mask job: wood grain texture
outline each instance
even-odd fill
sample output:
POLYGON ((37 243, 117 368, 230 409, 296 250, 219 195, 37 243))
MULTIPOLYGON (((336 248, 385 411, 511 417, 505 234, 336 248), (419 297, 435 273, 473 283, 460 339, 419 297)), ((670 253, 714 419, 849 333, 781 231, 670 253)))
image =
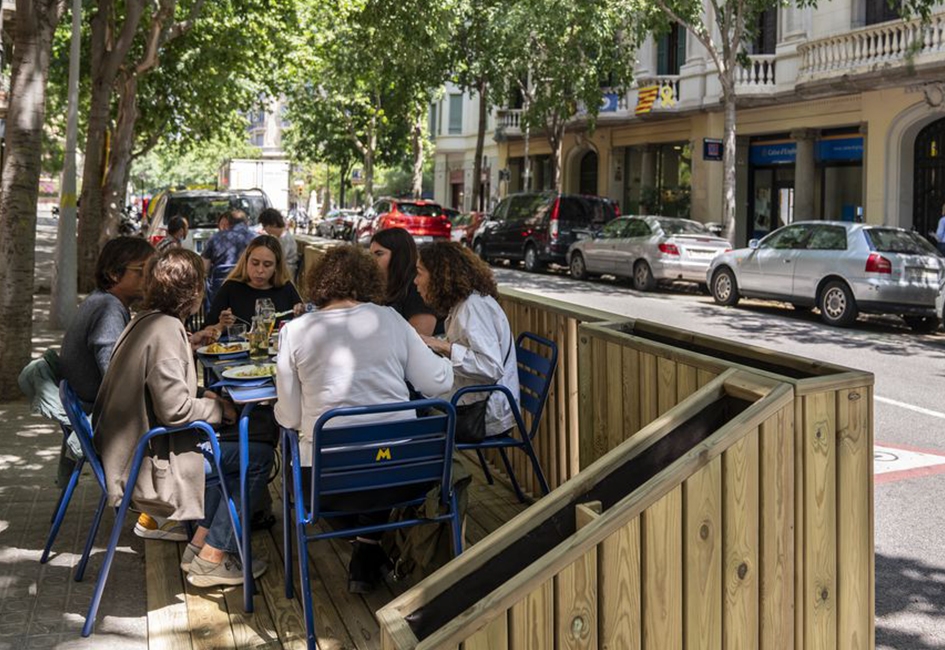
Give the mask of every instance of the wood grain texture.
POLYGON ((640 517, 634 517, 623 528, 618 529, 599 544, 599 570, 598 574, 599 592, 599 645, 602 650, 642 650, 641 601, 642 593, 641 560, 641 526, 640 517))
POLYGON ((640 402, 641 426, 645 426, 655 420, 659 414, 658 387, 659 376, 658 378, 657 357, 651 354, 641 353, 640 358, 639 398, 640 402))
POLYGON ((247 614, 243 609, 243 592, 242 587, 230 587, 223 590, 223 594, 228 612, 236 650, 255 650, 263 648, 281 648, 278 631, 270 615, 266 601, 259 588, 254 596, 254 610, 253 614, 247 614))
POLYGON ((823 392, 803 396, 804 414, 803 424, 805 465, 805 492, 804 496, 805 528, 804 551, 805 599, 804 650, 837 650, 837 583, 836 564, 837 560, 836 463, 836 398, 833 392, 823 392))
POLYGON ((180 560, 178 544, 146 539, 145 544, 148 621, 148 641, 150 650, 191 650, 193 646, 188 629, 189 624, 187 606, 184 596, 184 582, 182 574, 178 567, 180 560))
POLYGON ((611 343, 607 343, 604 350, 606 357, 606 383, 602 388, 607 397, 606 408, 606 452, 614 448, 631 435, 633 431, 626 431, 624 424, 624 411, 625 397, 623 376, 624 366, 618 362, 622 357, 621 347, 611 343))
POLYGON ((579 432, 578 437, 579 451, 579 469, 583 469, 593 463, 596 458, 596 450, 594 433, 595 425, 593 414, 594 406, 593 389, 594 385, 593 354, 594 345, 591 337, 581 328, 578 339, 578 398, 579 406, 578 410, 579 432))
POLYGON ((759 601, 758 597, 759 503, 758 430, 742 438, 722 455, 723 509, 723 543, 724 553, 723 576, 724 597, 723 608, 723 647, 727 650, 756 650, 759 644, 759 601))
POLYGON ((663 415, 678 403, 677 396, 677 383, 676 362, 672 360, 660 357, 657 361, 658 382, 657 393, 657 410, 659 415, 663 415))
POLYGON ((216 650, 220 648, 233 648, 235 643, 222 590, 220 587, 203 589, 194 587, 185 581, 184 586, 186 597, 189 626, 194 650, 216 650))
POLYGON ((567 481, 579 472, 582 465, 579 440, 583 429, 580 422, 581 412, 579 372, 580 363, 578 341, 578 321, 569 318, 567 325, 568 332, 567 339, 567 400, 568 404, 567 445, 567 457, 563 460, 567 470, 564 476, 567 481))
POLYGON ((509 647, 509 636, 508 613, 503 613, 466 640, 463 645, 463 650, 507 650, 509 647))
POLYGON ((838 555, 837 575, 839 591, 838 596, 838 647, 853 650, 867 650, 871 644, 870 625, 871 614, 870 603, 870 558, 872 554, 870 495, 872 488, 872 447, 869 434, 869 402, 868 387, 837 391, 837 512, 837 539, 843 546, 838 555))
POLYGON ((698 380, 698 372, 696 368, 690 365, 679 363, 676 370, 677 374, 677 398, 680 402, 699 389, 698 380))
POLYGON ((682 485, 673 489, 658 501, 645 510, 642 515, 643 565, 643 592, 642 607, 643 629, 643 647, 647 650, 682 650, 683 601, 682 540, 682 485))
POLYGON ((721 457, 717 457, 683 483, 685 582, 684 604, 685 636, 685 649, 690 650, 716 650, 722 647, 722 602, 720 596, 722 592, 722 496, 721 457))
POLYGON ((761 507, 760 614, 761 618, 760 650, 777 650, 794 647, 794 578, 795 556, 794 525, 795 510, 794 437, 794 407, 784 409, 775 417, 762 424, 760 441, 761 507))
POLYGON ((545 650, 554 646, 554 596, 553 581, 550 579, 539 586, 511 608, 509 615, 509 628, 510 650, 545 650))
POLYGON ((623 427, 624 439, 634 436, 642 427, 640 405, 639 400, 633 397, 640 395, 640 376, 639 353, 630 347, 623 347, 621 351, 622 375, 623 427))
MULTIPOLYGON (((598 648, 598 547, 592 547, 588 551, 558 573, 554 578, 555 628, 557 647, 562 650, 589 650, 598 648)), ((590 524, 600 516, 601 505, 599 501, 576 505, 576 526, 578 530, 590 524)))

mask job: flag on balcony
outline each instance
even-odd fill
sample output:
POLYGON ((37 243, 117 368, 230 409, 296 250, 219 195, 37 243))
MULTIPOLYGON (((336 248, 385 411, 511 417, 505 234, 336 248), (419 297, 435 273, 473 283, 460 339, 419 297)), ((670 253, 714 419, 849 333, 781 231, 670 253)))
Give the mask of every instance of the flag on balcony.
POLYGON ((639 89, 638 94, 638 99, 634 114, 639 115, 649 113, 652 109, 654 103, 659 94, 659 85, 651 85, 639 89))

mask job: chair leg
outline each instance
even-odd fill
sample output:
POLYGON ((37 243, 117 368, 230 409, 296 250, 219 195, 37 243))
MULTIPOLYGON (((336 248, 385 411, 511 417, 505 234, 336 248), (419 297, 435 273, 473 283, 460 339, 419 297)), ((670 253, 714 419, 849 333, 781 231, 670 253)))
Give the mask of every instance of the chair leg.
POLYGON ((459 512, 457 494, 454 492, 451 496, 451 506, 453 515, 450 522, 452 537, 454 558, 459 556, 462 552, 463 546, 462 523, 459 512))
POLYGON ((544 495, 549 494, 550 490, 535 452, 530 439, 527 437, 524 438, 524 448, 532 463, 534 471, 537 477, 544 495))
POLYGON ((499 450, 514 490, 520 502, 525 503, 527 500, 518 483, 510 462, 505 448, 500 447, 499 450))
POLYGON ((99 527, 107 501, 107 493, 103 492, 96 510, 87 539, 83 553, 77 566, 74 579, 77 583, 83 580, 85 571, 99 527))
POLYGON ((60 498, 57 509, 55 513, 40 562, 47 563, 52 546, 57 536, 79 479, 84 463, 84 458, 80 458, 77 462, 66 486, 60 498))
MULTIPOLYGON (((125 494, 117 510, 115 519, 106 550, 102 566, 99 573, 85 622, 82 631, 82 637, 88 637, 92 633, 104 590, 117 547, 124 520, 129 507, 133 490, 128 489, 125 494)), ((137 471, 134 471, 134 480, 137 480, 137 471)), ((135 483, 129 479, 129 486, 135 483)))
POLYGON ((475 449, 485 476, 487 481, 489 485, 494 485, 494 480, 489 469, 484 455, 481 449, 475 449))
POLYGON ((298 547, 298 556, 300 572, 300 579, 307 638, 307 646, 309 650, 317 650, 317 640, 315 630, 312 591, 309 574, 307 547, 307 541, 305 537, 303 524, 296 522, 294 526, 296 531, 298 547))
POLYGON ((283 505, 283 536, 284 586, 286 598, 290 599, 294 597, 294 574, 292 570, 292 532, 293 528, 292 509, 290 503, 290 491, 288 483, 291 474, 290 470, 291 466, 290 450, 287 441, 283 437, 282 444, 282 484, 281 488, 283 505))

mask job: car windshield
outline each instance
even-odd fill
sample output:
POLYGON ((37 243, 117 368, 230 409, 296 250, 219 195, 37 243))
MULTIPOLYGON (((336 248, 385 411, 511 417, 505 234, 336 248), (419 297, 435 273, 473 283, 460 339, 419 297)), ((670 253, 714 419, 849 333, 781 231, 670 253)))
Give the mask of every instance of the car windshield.
POLYGON ((706 235, 711 234, 704 225, 698 222, 684 219, 657 219, 658 224, 666 235, 689 234, 693 234, 706 235))
POLYGON ((185 217, 191 228, 216 228, 218 216, 232 208, 238 208, 243 210, 248 214, 250 224, 255 224, 261 211, 266 207, 264 197, 260 196, 232 195, 216 195, 212 196, 170 196, 164 214, 164 223, 167 224, 171 217, 178 215, 185 217))
POLYGON ((439 215, 443 212, 439 205, 433 204, 399 203, 400 212, 408 216, 434 217, 439 215))
POLYGON ((892 228, 868 228, 865 232, 874 249, 879 252, 928 255, 937 255, 937 250, 926 240, 914 232, 892 228))

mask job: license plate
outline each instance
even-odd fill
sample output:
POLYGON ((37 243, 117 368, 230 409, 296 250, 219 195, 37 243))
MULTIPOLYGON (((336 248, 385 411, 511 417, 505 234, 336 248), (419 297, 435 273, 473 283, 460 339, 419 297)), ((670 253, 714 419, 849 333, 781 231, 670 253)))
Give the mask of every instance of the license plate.
POLYGON ((715 256, 719 251, 712 249, 694 249, 690 248, 688 251, 689 256, 695 258, 710 258, 715 256))
POLYGON ((938 270, 912 267, 906 269, 906 280, 913 282, 920 282, 932 284, 937 284, 939 279, 939 274, 938 270))

